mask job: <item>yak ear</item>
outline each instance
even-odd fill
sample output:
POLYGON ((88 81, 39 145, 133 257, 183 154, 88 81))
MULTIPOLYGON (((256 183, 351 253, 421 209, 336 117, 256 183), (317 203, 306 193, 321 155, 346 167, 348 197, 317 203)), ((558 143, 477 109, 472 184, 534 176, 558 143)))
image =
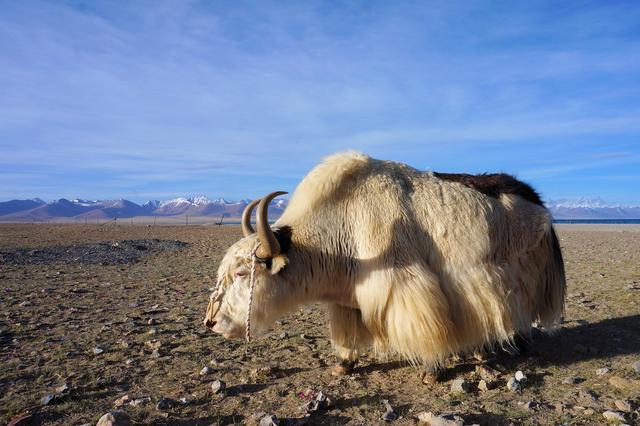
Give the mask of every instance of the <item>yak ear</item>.
POLYGON ((279 254, 270 259, 271 261, 270 274, 274 275, 278 273, 287 265, 289 261, 287 256, 280 254, 279 254))

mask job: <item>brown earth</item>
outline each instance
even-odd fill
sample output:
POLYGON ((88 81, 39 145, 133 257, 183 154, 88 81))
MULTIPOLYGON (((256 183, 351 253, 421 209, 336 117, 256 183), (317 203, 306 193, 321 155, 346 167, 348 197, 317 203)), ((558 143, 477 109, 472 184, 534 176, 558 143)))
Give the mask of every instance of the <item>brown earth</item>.
POLYGON ((416 424, 419 412, 456 413, 468 424, 603 424, 602 412, 612 409, 623 414, 627 424, 639 423, 640 375, 630 365, 640 359, 640 226, 563 225, 558 227, 566 264, 569 290, 566 319, 556 336, 537 336, 527 352, 514 356, 495 354, 485 362, 500 372, 492 390, 480 391, 476 359, 452 360, 444 382, 425 386, 419 379, 419 369, 394 359, 380 360, 365 357, 351 376, 333 378, 327 369, 334 363, 322 305, 308 306, 278 322, 271 333, 247 346, 242 341, 226 341, 202 328, 202 320, 219 261, 226 248, 241 235, 238 226, 34 225, 0 225, 0 252, 132 240, 179 240, 190 244, 187 248, 148 252, 133 263, 89 264, 75 258, 52 263, 18 264, 0 261, 0 424, 28 410, 33 423, 67 425, 93 423, 113 408, 116 400, 126 395, 133 399, 150 396, 151 402, 135 406, 125 404, 123 408, 137 424, 176 424, 180 425, 252 423, 255 411, 275 414, 285 424, 379 424, 385 408, 382 400, 388 400, 399 417, 392 424, 416 424), (330 407, 307 416, 301 407, 320 390, 333 400, 330 407), (520 369, 528 378, 520 392, 509 391, 505 383, 520 369), (469 393, 450 394, 453 378, 464 378, 472 385, 469 393), (66 383, 69 389, 43 406, 41 399, 66 383), (210 385, 218 379, 227 383, 225 394, 213 394, 210 385), (156 404, 162 398, 172 398, 174 405, 159 411, 156 404), (630 403, 631 411, 624 414, 614 401, 630 403), (206 365, 213 370, 207 375, 198 374, 206 365), (562 380, 574 376, 577 383, 564 384, 562 380), (596 371, 604 366, 611 370, 600 376, 596 371), (151 354, 158 347, 159 358, 151 354))

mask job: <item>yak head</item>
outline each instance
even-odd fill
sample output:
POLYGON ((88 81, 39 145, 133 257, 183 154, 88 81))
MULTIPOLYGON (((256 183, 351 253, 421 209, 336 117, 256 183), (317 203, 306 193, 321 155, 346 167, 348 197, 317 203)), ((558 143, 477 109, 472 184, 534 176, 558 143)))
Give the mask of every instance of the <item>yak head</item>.
POLYGON ((288 243, 289 237, 281 244, 278 237, 282 240, 282 230, 274 232, 268 222, 268 206, 273 198, 287 192, 274 192, 261 199, 255 200, 246 207, 242 216, 242 226, 244 237, 229 248, 219 266, 216 289, 211 296, 204 321, 206 327, 226 338, 239 338, 245 336, 247 315, 249 306, 252 267, 254 282, 251 309, 251 334, 259 334, 266 331, 278 310, 278 294, 280 290, 278 283, 281 279, 279 274, 287 264, 287 257, 281 253, 284 244, 288 243), (258 205, 256 217, 257 233, 250 223, 251 212, 258 205))

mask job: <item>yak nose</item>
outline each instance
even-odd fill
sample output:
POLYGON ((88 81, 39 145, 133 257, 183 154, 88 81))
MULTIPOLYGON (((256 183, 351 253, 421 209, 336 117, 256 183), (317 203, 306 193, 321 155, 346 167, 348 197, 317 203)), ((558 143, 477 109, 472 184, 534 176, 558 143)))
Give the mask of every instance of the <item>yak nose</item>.
POLYGON ((206 318, 204 322, 205 327, 211 328, 211 327, 215 326, 216 322, 216 321, 206 318))

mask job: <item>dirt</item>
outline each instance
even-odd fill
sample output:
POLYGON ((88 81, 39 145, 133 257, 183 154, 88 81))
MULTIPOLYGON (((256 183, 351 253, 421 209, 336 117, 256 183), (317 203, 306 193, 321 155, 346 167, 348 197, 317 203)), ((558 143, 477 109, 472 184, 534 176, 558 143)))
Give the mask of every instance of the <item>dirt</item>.
POLYGON ((272 332, 248 345, 241 341, 228 341, 203 329, 202 320, 219 261, 227 247, 242 235, 239 226, 121 226, 24 224, 0 226, 0 348, 0 425, 28 411, 34 424, 74 425, 95 422, 126 394, 140 404, 122 406, 136 424, 255 424, 254 412, 275 414, 282 424, 380 424, 390 404, 397 417, 391 424, 416 424, 420 412, 456 414, 467 424, 604 424, 603 411, 612 410, 622 413, 628 424, 639 424, 640 376, 630 365, 640 359, 640 226, 558 226, 559 235, 565 258, 569 292, 565 321, 554 336, 537 335, 526 351, 515 355, 495 353, 482 362, 475 359, 452 359, 442 382, 425 386, 419 378, 420 369, 396 359, 363 358, 352 375, 336 378, 328 373, 334 362, 322 304, 306 306, 275 324, 272 332), (498 375, 487 391, 477 388, 485 374, 476 368, 489 365, 498 375), (519 392, 508 391, 507 383, 519 369, 527 376, 519 392), (453 394, 449 391, 455 379, 466 379, 468 392, 453 394), (331 403, 313 404, 319 391, 329 397, 331 403), (215 393, 210 386, 219 379, 227 388, 215 393), (622 412, 616 401, 629 403, 630 412, 622 412), (120 249, 132 256, 118 259, 120 249), (56 395, 44 406, 42 400, 48 395, 56 395), (320 407, 306 416, 308 406, 320 407), (603 366, 610 370, 602 375, 597 373, 603 366), (199 374, 208 365, 210 373, 199 374))

